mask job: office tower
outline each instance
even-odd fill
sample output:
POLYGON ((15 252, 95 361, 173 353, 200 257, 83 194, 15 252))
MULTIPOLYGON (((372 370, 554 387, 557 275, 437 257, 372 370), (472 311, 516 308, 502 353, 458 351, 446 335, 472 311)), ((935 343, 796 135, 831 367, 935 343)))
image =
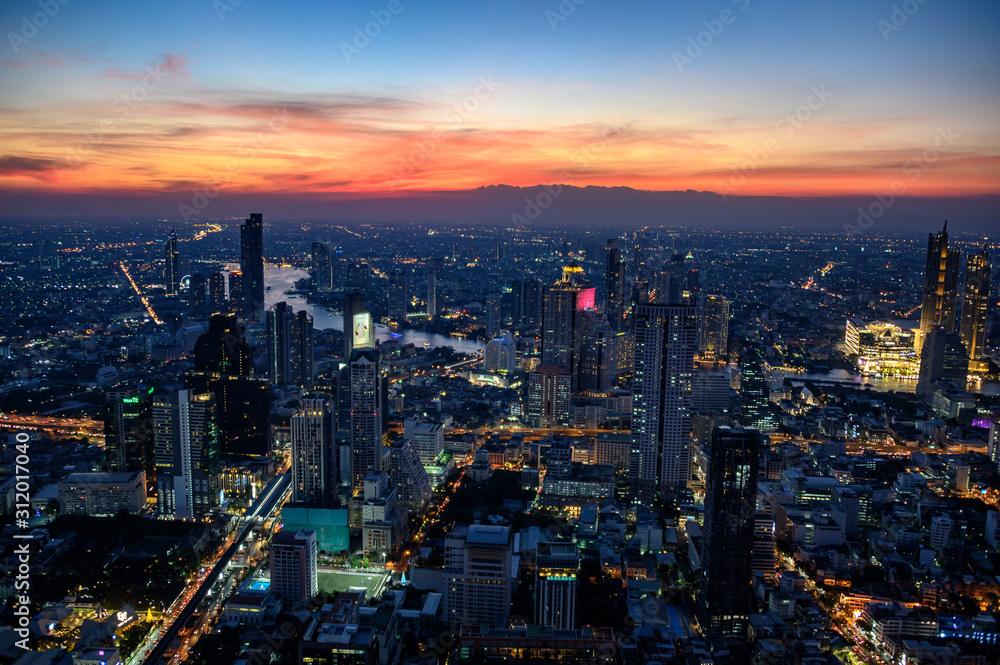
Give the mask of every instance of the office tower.
POLYGON ((382 471, 369 473, 364 479, 363 500, 361 507, 363 555, 368 556, 381 554, 386 557, 398 548, 406 539, 407 512, 399 503, 399 495, 396 487, 390 485, 388 472, 382 471))
POLYGON ((413 515, 419 515, 430 499, 431 491, 429 478, 417 450, 414 442, 404 436, 395 438, 390 447, 389 467, 388 474, 393 486, 397 489, 397 499, 400 505, 413 515))
POLYGON ((761 430, 766 432, 774 429, 775 423, 770 408, 770 390, 767 378, 767 359, 763 348, 755 344, 744 347, 739 360, 740 374, 740 400, 739 419, 744 426, 761 430))
POLYGON ((218 477, 220 448, 216 400, 212 393, 200 393, 185 389, 157 398, 153 401, 154 455, 158 492, 157 511, 160 515, 181 519, 200 519, 219 505, 218 477))
POLYGON ((311 389, 314 383, 313 335, 313 319, 304 309, 296 314, 286 302, 280 302, 266 313, 268 375, 271 382, 277 385, 292 384, 311 389))
POLYGON ((758 431, 720 427, 713 431, 705 494, 705 507, 701 556, 701 581, 697 605, 701 626, 706 634, 745 635, 751 610, 751 586, 758 471, 761 436, 758 431))
POLYGON ((697 369, 692 373, 691 410, 704 414, 728 414, 732 411, 731 388, 732 375, 726 370, 711 370, 697 369))
POLYGON ((571 392, 569 371, 561 367, 542 365, 529 374, 528 405, 528 419, 534 427, 547 428, 571 426, 570 399, 571 392))
POLYGON ((207 309, 207 280, 202 274, 194 274, 189 276, 187 295, 187 305, 193 315, 203 315, 207 309))
POLYGON ((428 319, 433 319, 437 314, 437 295, 436 290, 437 270, 433 266, 427 269, 427 313, 428 319))
POLYGON ((317 540, 315 531, 302 529, 296 532, 280 531, 273 538, 270 549, 270 591, 281 595, 286 609, 297 608, 308 604, 310 600, 318 594, 317 563, 317 540))
POLYGON ((193 353, 196 371, 216 372, 231 376, 252 376, 254 370, 253 361, 253 349, 244 339, 243 328, 238 325, 236 314, 213 314, 209 320, 209 330, 197 339, 193 353))
POLYGON ((141 385, 133 387, 108 390, 104 421, 105 447, 107 461, 112 472, 144 471, 148 483, 155 484, 156 472, 153 456, 152 397, 153 389, 141 385))
POLYGON ((494 339, 499 337, 501 328, 501 294, 493 294, 486 297, 485 302, 485 323, 486 339, 494 339))
POLYGON ((444 430, 441 423, 433 422, 421 422, 414 418, 404 420, 404 438, 411 440, 419 458, 424 465, 432 465, 436 463, 444 448, 444 430))
POLYGON ((478 524, 467 525, 455 524, 445 539, 445 569, 444 621, 471 624, 487 624, 499 627, 504 625, 510 613, 513 582, 511 578, 511 551, 509 527, 478 524))
POLYGON ((590 310, 583 312, 582 319, 579 361, 577 368, 578 379, 577 390, 581 392, 602 394, 610 390, 617 375, 617 338, 621 333, 614 332, 610 323, 606 320, 603 312, 590 310))
POLYGON ((208 282, 208 302, 211 312, 216 313, 224 312, 227 308, 226 285, 225 277, 221 271, 215 271, 210 276, 208 282))
POLYGON ((964 292, 960 332, 962 341, 965 345, 970 360, 974 361, 983 360, 986 335, 986 321, 990 292, 991 263, 985 246, 982 251, 967 256, 964 292))
POLYGON ((542 319, 543 283, 539 280, 535 279, 516 279, 512 281, 513 301, 513 313, 512 317, 514 326, 523 326, 536 327, 541 325, 542 319))
POLYGON ((233 314, 242 315, 245 301, 245 293, 243 275, 242 271, 230 271, 228 274, 228 311, 233 314))
POLYGON ((582 267, 572 261, 563 271, 562 279, 554 284, 544 287, 543 293, 542 328, 542 365, 563 368, 570 374, 570 387, 572 393, 578 391, 578 366, 584 311, 594 308, 595 288, 585 285, 582 267))
POLYGON ((393 271, 389 273, 389 318, 396 321, 401 322, 406 321, 408 310, 409 276, 407 272, 403 270, 393 271))
POLYGON ((726 356, 728 352, 728 332, 730 313, 729 302, 724 296, 714 295, 708 295, 700 302, 701 310, 699 333, 699 353, 705 358, 717 358, 726 356))
POLYGON ((385 404, 383 373, 380 352, 376 349, 353 349, 350 364, 351 420, 350 427, 351 449, 351 488, 355 495, 363 490, 365 477, 370 473, 381 471, 381 465, 384 425, 383 419, 385 404))
POLYGON ((305 398, 300 400, 299 410, 291 417, 290 426, 291 442, 292 502, 317 506, 332 506, 337 476, 337 461, 334 454, 333 429, 331 406, 329 400, 318 398, 305 398))
POLYGON ((690 411, 691 376, 696 345, 697 311, 695 307, 675 305, 648 304, 637 306, 635 318, 635 351, 633 379, 632 452, 630 462, 630 481, 636 488, 641 501, 651 503, 654 497, 670 489, 686 487, 690 477, 691 456, 690 445, 691 416, 690 411))
POLYGON ((333 271, 329 247, 325 243, 315 242, 312 245, 312 250, 311 254, 314 284, 316 289, 322 291, 328 291, 332 289, 333 281, 333 271))
POLYGON ((939 381, 948 381, 954 383, 959 389, 964 390, 967 384, 968 366, 968 355, 960 336, 956 333, 946 331, 942 326, 931 330, 925 339, 921 351, 921 359, 916 392, 917 396, 930 403, 934 393, 934 384, 939 381))
POLYGON ((243 277, 242 283, 244 296, 243 300, 244 316, 249 320, 258 321, 264 312, 264 297, 265 287, 263 249, 262 215, 258 213, 252 213, 241 227, 241 270, 243 277))
POLYGON ((690 269, 687 271, 686 284, 686 289, 688 293, 689 303, 696 304, 700 293, 700 272, 696 269, 690 269))
POLYGON ((690 304, 694 302, 688 287, 688 274, 684 267, 684 255, 678 252, 674 254, 668 263, 659 271, 654 276, 655 303, 662 304, 690 304))
POLYGON ((606 253, 605 298, 605 310, 609 323, 614 331, 623 330, 624 324, 625 265, 622 261, 622 255, 617 243, 617 239, 608 239, 606 253))
POLYGON ((345 295, 343 315, 344 342, 345 346, 344 357, 346 363, 351 357, 351 353, 354 348, 366 348, 374 346, 374 332, 370 314, 367 309, 364 294, 356 290, 345 295))
POLYGON ((921 336, 921 343, 933 329, 941 327, 948 333, 955 332, 956 305, 960 258, 960 250, 948 248, 947 221, 945 221, 943 229, 939 234, 929 234, 920 326, 921 336))
POLYGON ((773 584, 777 566, 776 545, 774 535, 774 521, 771 504, 763 494, 758 493, 756 504, 757 508, 754 518, 752 555, 751 560, 751 567, 752 573, 762 573, 767 582, 773 584))
POLYGON ((573 630, 576 626, 576 605, 580 560, 576 544, 571 542, 538 542, 536 554, 535 597, 535 624, 543 626, 551 626, 557 630, 573 630))
POLYGON ((497 372, 505 374, 513 372, 516 368, 516 354, 510 333, 507 333, 504 337, 492 339, 487 343, 484 352, 483 370, 490 372, 497 372))
POLYGON ((164 246, 165 263, 164 268, 165 287, 167 296, 177 296, 180 292, 181 271, 176 232, 172 230, 168 233, 168 238, 164 246))

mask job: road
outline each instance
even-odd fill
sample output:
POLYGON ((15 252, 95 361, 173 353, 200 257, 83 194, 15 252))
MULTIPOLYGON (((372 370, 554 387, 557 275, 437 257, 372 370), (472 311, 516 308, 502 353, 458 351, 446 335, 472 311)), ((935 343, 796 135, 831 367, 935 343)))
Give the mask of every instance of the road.
POLYGON ((269 483, 241 519, 242 524, 237 534, 209 573, 197 579, 195 590, 185 594, 186 602, 183 607, 176 615, 169 627, 161 633, 159 640, 142 662, 151 665, 158 665, 181 630, 191 617, 214 583, 224 571, 260 517, 270 518, 282 504, 291 484, 291 476, 287 473, 280 473, 269 483))

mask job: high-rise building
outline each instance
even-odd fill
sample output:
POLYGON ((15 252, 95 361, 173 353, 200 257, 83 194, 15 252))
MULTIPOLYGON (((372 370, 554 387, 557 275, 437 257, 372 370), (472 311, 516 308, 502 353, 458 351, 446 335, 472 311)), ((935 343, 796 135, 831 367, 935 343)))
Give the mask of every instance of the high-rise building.
POLYGON ((192 314, 202 316, 207 310, 207 281, 203 274, 197 273, 189 276, 186 302, 192 314))
POLYGON ((317 539, 315 531, 303 529, 297 532, 281 531, 274 535, 270 549, 270 591, 281 595, 286 608, 290 609, 306 605, 318 593, 317 560, 317 539))
POLYGON ((362 536, 362 545, 364 556, 370 556, 380 554, 387 556, 396 550, 404 541, 406 536, 407 514, 405 509, 399 505, 399 494, 396 487, 391 485, 387 471, 371 472, 365 477, 363 487, 363 502, 361 506, 362 536))
POLYGON ((930 330, 923 343, 916 394, 927 402, 931 402, 934 392, 934 384, 939 381, 948 381, 953 383, 960 389, 964 390, 967 382, 969 357, 960 336, 956 333, 947 331, 942 327, 930 330))
POLYGON ((758 471, 761 436, 758 431, 718 427, 713 431, 705 494, 705 508, 701 557, 701 582, 697 604, 700 623, 706 634, 745 635, 751 610, 751 588, 758 471))
POLYGON ((542 365, 529 374, 528 403, 528 419, 534 427, 544 428, 567 427, 572 424, 570 405, 570 374, 566 368, 542 365))
POLYGON ((501 294, 493 294, 486 297, 485 302, 485 327, 487 339, 494 339, 499 337, 502 323, 501 314, 501 294))
POLYGON ((573 393, 578 389, 578 368, 581 338, 583 330, 585 311, 594 309, 595 299, 595 288, 585 284, 582 267, 572 262, 563 269, 562 279, 554 284, 544 287, 543 293, 542 328, 542 365, 563 368, 570 374, 570 388, 573 393))
POLYGON ((693 306, 648 304, 636 306, 635 323, 635 351, 633 377, 632 451, 630 462, 630 482, 636 487, 640 500, 647 502, 670 489, 684 488, 690 479, 691 469, 690 430, 691 378, 697 339, 697 310, 693 306))
POLYGON ((351 353, 354 348, 365 348, 374 346, 374 332, 370 314, 367 309, 364 294, 356 290, 345 295, 343 313, 344 345, 345 343, 344 356, 345 363, 351 358, 351 353))
POLYGON ((258 213, 252 213, 241 227, 241 266, 243 294, 243 312, 246 319, 257 321, 263 315, 265 304, 264 295, 265 289, 263 247, 263 228, 262 215, 258 213))
POLYGON ((337 461, 335 453, 331 406, 328 400, 319 398, 305 398, 300 400, 299 410, 291 417, 290 427, 292 456, 291 460, 292 482, 292 502, 314 506, 332 506, 337 477, 337 461))
POLYGON ((960 250, 948 248, 947 220, 939 234, 929 234, 924 286, 920 321, 921 343, 934 328, 944 328, 947 333, 955 332, 957 290, 960 262, 960 250))
POLYGON ((157 488, 157 512, 161 515, 181 519, 199 519, 220 504, 217 483, 220 450, 216 400, 212 393, 199 393, 185 389, 153 400, 154 452, 157 488))
POLYGON ((388 313, 390 319, 401 322, 406 320, 408 311, 409 275, 405 270, 398 270, 389 273, 389 309, 388 313))
POLYGON ((741 353, 739 362, 740 372, 740 398, 739 419, 744 426, 765 431, 773 431, 775 424, 770 407, 770 389, 767 378, 767 359, 763 348, 755 344, 745 346, 741 353))
POLYGON ((405 437, 397 437, 391 444, 388 474, 393 486, 398 490, 397 500, 411 515, 418 515, 426 506, 430 498, 431 492, 429 477, 413 442, 405 437))
POLYGON ((511 572, 512 556, 509 527, 479 524, 466 525, 455 524, 445 540, 445 573, 444 613, 447 622, 503 626, 510 613, 513 587, 511 572))
POLYGON ((557 630, 573 630, 576 626, 576 607, 580 559, 576 544, 571 542, 538 542, 536 554, 535 597, 535 623, 544 626, 551 626, 557 630))
POLYGON ((326 244, 318 242, 313 242, 311 254, 314 284, 317 290, 324 291, 328 291, 332 289, 333 281, 333 269, 331 261, 330 250, 326 244))
POLYGON ((177 296, 180 292, 181 269, 178 249, 176 232, 172 230, 168 233, 168 238, 164 246, 165 263, 164 270, 166 293, 167 296, 177 296))
POLYGON ((580 350, 577 367, 577 391, 589 393, 605 393, 610 390, 618 373, 617 361, 618 337, 621 333, 615 333, 605 317, 604 313, 596 310, 587 310, 583 312, 580 333, 580 350))
POLYGON ((427 269, 427 295, 426 299, 427 305, 427 313, 428 319, 433 319, 437 314, 437 291, 436 287, 437 275, 436 267, 432 266, 427 269))
POLYGON ((227 307, 226 288, 226 282, 225 275, 220 271, 215 271, 210 276, 208 282, 208 302, 211 312, 218 313, 225 312, 227 307))
POLYGON ((245 294, 243 275, 242 271, 229 271, 228 276, 228 307, 227 311, 233 314, 242 315, 244 310, 245 294))
POLYGON ((239 325, 235 314, 213 314, 209 320, 209 329, 197 339, 193 353, 196 371, 216 372, 230 376, 252 376, 254 371, 253 358, 254 354, 253 349, 245 340, 242 327, 239 325))
POLYGON ((516 353, 509 332, 504 337, 491 339, 486 345, 484 352, 483 370, 491 372, 497 372, 506 374, 513 372, 516 368, 516 353))
POLYGON ((280 302, 266 313, 268 375, 271 382, 277 385, 292 384, 308 388, 312 387, 314 382, 313 333, 313 319, 305 310, 296 313, 286 302, 280 302))
POLYGON ((536 279, 516 279, 512 281, 513 299, 513 325, 518 326, 529 326, 536 327, 541 325, 542 319, 543 285, 541 281, 536 279))
POLYGON ((373 348, 353 350, 351 358, 350 369, 351 412, 350 436, 351 442, 351 491, 356 494, 363 490, 365 477, 370 473, 381 471, 384 425, 383 418, 385 410, 385 389, 380 352, 373 348))
POLYGON ((444 429, 441 423, 433 422, 421 422, 414 418, 404 420, 404 438, 409 439, 422 463, 429 466, 436 463, 444 448, 444 429))
POLYGON ((156 469, 153 457, 152 388, 139 385, 133 387, 108 390, 104 419, 105 449, 110 471, 119 473, 144 470, 147 481, 155 486, 156 469))
POLYGON ((983 360, 986 337, 986 321, 990 292, 991 262, 985 246, 980 252, 971 254, 967 257, 960 334, 971 361, 983 360))
POLYGON ((624 327, 625 268, 622 258, 621 250, 618 248, 617 239, 608 239, 607 246, 605 289, 605 313, 613 331, 621 331, 624 327))
POLYGON ((729 302, 724 296, 714 295, 708 295, 700 303, 701 311, 699 335, 699 353, 703 356, 710 358, 718 358, 728 355, 728 330, 730 314, 729 302))

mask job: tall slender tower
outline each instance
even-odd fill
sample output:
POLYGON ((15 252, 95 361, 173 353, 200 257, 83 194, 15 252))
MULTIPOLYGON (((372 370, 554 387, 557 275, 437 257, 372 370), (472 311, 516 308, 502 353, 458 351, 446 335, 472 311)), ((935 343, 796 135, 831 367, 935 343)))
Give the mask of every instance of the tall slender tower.
POLYGON ((281 302, 266 313, 268 373, 270 381, 275 384, 293 384, 308 388, 312 387, 314 380, 313 349, 313 319, 304 309, 296 314, 286 302, 281 302))
POLYGON ((572 262, 563 269, 562 279, 554 284, 544 287, 543 294, 542 323, 542 366, 560 367, 570 373, 570 390, 575 393, 578 389, 578 371, 583 322, 586 310, 595 308, 595 288, 586 284, 584 280, 583 270, 576 262, 572 262))
POLYGON ((409 274, 403 269, 396 271, 389 272, 389 318, 398 321, 405 321, 408 313, 409 274))
POLYGON ((632 449, 630 461, 630 482, 636 486, 639 500, 651 503, 656 496, 669 490, 685 487, 690 479, 691 383, 694 355, 697 342, 697 309, 691 306, 647 304, 636 306, 634 371, 633 380, 632 449))
POLYGON ((383 435, 383 418, 385 406, 384 387, 382 365, 379 351, 373 348, 353 349, 350 365, 351 420, 350 427, 351 453, 351 483, 352 493, 356 495, 364 491, 364 479, 369 473, 381 471, 383 435))
POLYGON ((327 399, 301 399, 299 410, 291 417, 292 479, 292 502, 317 506, 328 506, 332 504, 334 487, 338 476, 333 434, 331 405, 327 399))
POLYGON ((427 271, 427 295, 426 299, 427 305, 427 313, 428 319, 433 319, 437 313, 437 300, 436 287, 437 271, 433 265, 427 271))
POLYGON ((249 320, 258 320, 263 316, 264 308, 264 293, 265 289, 264 274, 262 219, 262 214, 253 212, 241 227, 241 270, 243 278, 244 306, 244 316, 249 320))
POLYGON ((576 607, 580 559, 576 544, 571 542, 537 542, 535 593, 535 623, 544 626, 551 626, 557 630, 572 630, 576 628, 576 607))
POLYGON ((314 271, 314 285, 318 291, 328 291, 332 289, 333 277, 332 266, 329 247, 326 244, 318 242, 313 242, 311 254, 313 271, 314 271))
POLYGON ((372 328, 371 316, 367 309, 364 293, 356 290, 346 295, 343 309, 344 349, 344 362, 349 362, 353 348, 364 348, 374 346, 374 332, 372 328))
POLYGON ((171 229, 164 247, 165 255, 165 283, 167 296, 175 296, 179 295, 180 289, 180 261, 177 243, 178 243, 176 232, 171 229))
POLYGON ((534 279, 516 279, 512 281, 513 299, 513 312, 512 318, 515 326, 537 326, 541 325, 541 319, 543 286, 540 280, 534 279))
POLYGON ((728 329, 730 313, 729 302, 724 296, 708 295, 701 303, 701 314, 699 336, 699 352, 705 357, 716 358, 727 355, 728 350, 728 329))
POLYGON ((718 427, 713 430, 705 495, 705 508, 703 530, 701 580, 697 606, 700 621, 705 634, 742 635, 746 633, 751 606, 751 588, 757 484, 761 437, 758 431, 718 427))
POLYGON ((964 293, 960 332, 962 341, 965 345, 970 361, 983 360, 986 332, 986 320, 990 291, 991 263, 985 246, 982 251, 967 256, 964 293))
POLYGON ((607 240, 607 249, 605 285, 605 313, 613 331, 620 331, 624 326, 624 305, 625 267, 622 261, 622 255, 617 243, 617 239, 612 238, 607 240))
POLYGON ((487 340, 498 338, 500 334, 501 326, 501 294, 491 294, 485 298, 486 317, 485 326, 486 330, 487 340))
POLYGON ((212 313, 224 312, 227 306, 225 275, 220 271, 215 271, 210 276, 208 282, 209 307, 212 313))
POLYGON ((177 519, 197 519, 219 505, 218 485, 220 444, 215 396, 211 393, 197 393, 193 390, 184 389, 153 401, 154 438, 154 454, 157 471, 158 500, 156 509, 159 514, 177 519))
POLYGON ((126 472, 142 470, 146 472, 147 483, 155 483, 156 470, 153 459, 152 432, 152 389, 139 385, 126 388, 112 389, 107 392, 107 403, 104 421, 105 449, 108 462, 112 472, 126 472))
POLYGON ((921 344, 930 332, 936 328, 944 328, 947 333, 955 332, 957 289, 960 260, 960 250, 948 248, 947 221, 945 221, 943 229, 939 234, 929 234, 920 327, 921 344))

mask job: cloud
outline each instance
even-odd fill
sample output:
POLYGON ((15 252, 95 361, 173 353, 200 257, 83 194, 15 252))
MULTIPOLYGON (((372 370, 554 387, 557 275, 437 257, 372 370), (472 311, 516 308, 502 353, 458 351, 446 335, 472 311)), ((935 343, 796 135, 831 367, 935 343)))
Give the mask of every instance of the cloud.
POLYGON ((141 80, 149 76, 151 71, 156 72, 161 75, 179 80, 190 80, 189 66, 193 61, 188 60, 182 54, 166 53, 153 60, 146 61, 145 67, 139 70, 126 70, 116 67, 107 67, 100 74, 98 78, 128 80, 141 80))
POLYGON ((3 155, 0 159, 0 177, 26 177, 46 181, 53 179, 53 170, 61 165, 54 160, 8 155, 3 155))

